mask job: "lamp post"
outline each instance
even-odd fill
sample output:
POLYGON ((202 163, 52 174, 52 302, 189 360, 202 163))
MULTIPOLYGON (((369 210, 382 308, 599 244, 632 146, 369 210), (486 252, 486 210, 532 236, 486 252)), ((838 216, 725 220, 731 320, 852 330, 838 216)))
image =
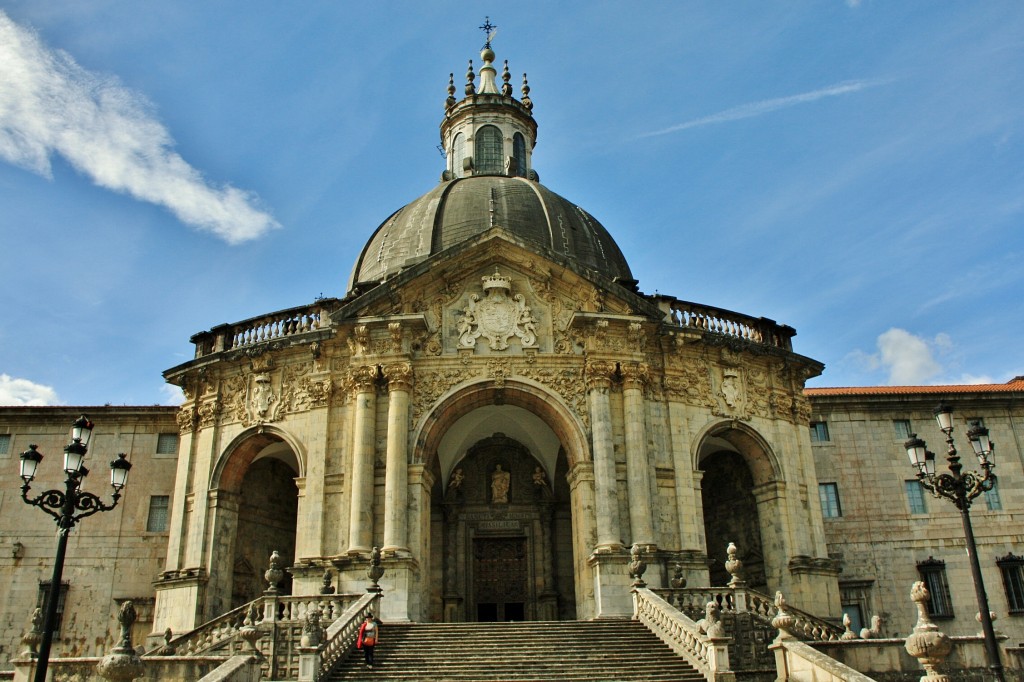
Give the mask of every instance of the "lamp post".
POLYGON ((117 505, 132 465, 123 453, 110 463, 112 493, 112 504, 105 504, 97 495, 81 490, 82 483, 89 472, 83 464, 94 424, 84 414, 72 424, 71 441, 64 449, 65 491, 48 490, 33 498, 29 498, 30 485, 43 456, 33 443, 21 456, 20 475, 24 482, 21 489, 24 502, 40 508, 56 520, 58 529, 58 540, 54 567, 47 597, 43 632, 38 655, 38 663, 34 678, 35 682, 45 682, 51 645, 55 628, 59 593, 69 532, 79 520, 98 512, 111 510, 117 505))
POLYGON ((984 637, 988 667, 997 680, 1003 682, 1004 674, 989 608, 969 512, 972 501, 983 493, 993 489, 997 479, 994 473, 994 444, 989 440, 989 430, 979 424, 971 427, 966 433, 981 468, 981 472, 964 472, 952 437, 953 429, 952 408, 944 403, 935 408, 934 415, 940 429, 946 436, 948 473, 935 474, 935 453, 928 451, 925 441, 912 434, 904 444, 912 466, 917 469, 917 477, 921 485, 935 497, 950 500, 960 511, 984 637))

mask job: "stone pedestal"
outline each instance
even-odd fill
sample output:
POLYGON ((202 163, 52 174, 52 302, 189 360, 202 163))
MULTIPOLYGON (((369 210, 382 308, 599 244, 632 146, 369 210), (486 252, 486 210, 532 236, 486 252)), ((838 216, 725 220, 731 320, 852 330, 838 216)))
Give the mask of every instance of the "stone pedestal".
POLYGON ((633 612, 632 587, 628 568, 629 556, 624 550, 607 552, 593 552, 587 560, 593 573, 595 608, 594 617, 599 618, 630 618, 633 612))

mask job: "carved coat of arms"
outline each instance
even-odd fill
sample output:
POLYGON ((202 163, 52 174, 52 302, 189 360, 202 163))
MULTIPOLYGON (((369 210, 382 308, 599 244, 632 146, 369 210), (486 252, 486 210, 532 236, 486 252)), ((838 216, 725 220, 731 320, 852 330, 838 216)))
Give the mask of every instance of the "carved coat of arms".
POLYGON ((478 338, 482 336, 488 339, 491 350, 505 350, 508 346, 508 340, 514 336, 519 338, 523 347, 534 347, 537 343, 535 321, 523 295, 519 294, 511 295, 511 278, 502 276, 496 268, 494 275, 482 277, 483 300, 476 294, 472 294, 458 325, 460 348, 474 348, 478 338))

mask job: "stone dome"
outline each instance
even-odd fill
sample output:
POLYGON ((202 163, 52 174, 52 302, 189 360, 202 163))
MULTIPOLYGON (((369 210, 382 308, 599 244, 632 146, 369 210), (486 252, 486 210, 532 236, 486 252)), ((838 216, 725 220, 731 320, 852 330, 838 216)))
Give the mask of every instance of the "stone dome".
POLYGON ((553 257, 603 274, 628 285, 635 283, 626 260, 607 230, 589 213, 535 181, 523 178, 494 175, 480 175, 445 181, 431 191, 398 210, 377 228, 356 261, 349 284, 350 291, 358 284, 379 283, 408 267, 495 227, 501 227, 524 241, 548 249, 553 257))

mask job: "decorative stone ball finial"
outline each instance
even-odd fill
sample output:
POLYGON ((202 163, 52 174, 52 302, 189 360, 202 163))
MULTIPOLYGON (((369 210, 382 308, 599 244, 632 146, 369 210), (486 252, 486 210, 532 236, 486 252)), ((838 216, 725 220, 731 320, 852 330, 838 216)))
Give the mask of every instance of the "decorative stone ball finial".
POLYGON ((469 60, 466 77, 467 81, 465 88, 465 94, 468 96, 474 95, 476 90, 474 81, 475 77, 472 60, 469 60))
POLYGON ((777 591, 774 602, 777 610, 777 615, 771 621, 772 626, 779 630, 779 639, 788 639, 793 637, 791 630, 795 623, 795 619, 787 610, 787 603, 781 591, 777 591))
POLYGON ((128 682, 141 676, 144 671, 142 661, 135 652, 132 644, 131 629, 137 618, 137 613, 131 600, 123 602, 119 610, 118 619, 120 630, 120 642, 114 649, 97 664, 97 672, 103 677, 114 682, 128 682))
POLYGON ((743 578, 743 562, 737 558, 738 550, 734 543, 730 542, 727 547, 727 559, 724 564, 726 569, 731 576, 728 586, 733 588, 746 586, 746 582, 743 578))
POLYGON ((910 655, 918 658, 927 673, 921 678, 922 682, 948 682, 949 678, 938 672, 938 667, 952 650, 952 642, 948 636, 940 631, 936 625, 929 618, 926 605, 929 598, 929 592, 922 581, 917 581, 912 585, 911 598, 918 608, 918 620, 911 635, 906 639, 905 648, 910 655))
POLYGON ((265 594, 276 594, 278 591, 277 587, 284 576, 283 566, 284 562, 282 555, 274 549, 269 560, 269 567, 263 576, 268 584, 265 594))
POLYGON ((522 95, 521 102, 528 110, 532 111, 533 107, 532 101, 529 95, 530 91, 530 87, 527 80, 527 74, 524 72, 521 91, 522 95))
POLYGON ((456 104, 456 100, 455 96, 456 88, 454 84, 454 74, 450 73, 449 81, 447 89, 448 96, 446 99, 445 106, 446 110, 456 104))

